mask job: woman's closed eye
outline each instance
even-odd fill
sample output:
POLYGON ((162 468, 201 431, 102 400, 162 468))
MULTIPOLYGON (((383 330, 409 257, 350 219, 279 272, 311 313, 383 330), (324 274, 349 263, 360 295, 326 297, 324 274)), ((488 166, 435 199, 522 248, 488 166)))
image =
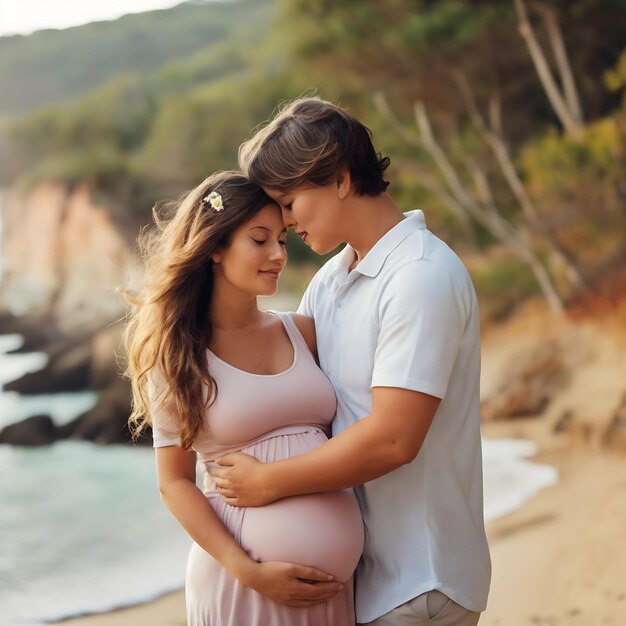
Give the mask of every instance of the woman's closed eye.
MULTIPOLYGON (((269 240, 258 240, 253 238, 253 240, 257 245, 261 246, 265 244, 269 240)), ((287 242, 286 240, 279 240, 278 243, 282 246, 286 246, 287 242)))

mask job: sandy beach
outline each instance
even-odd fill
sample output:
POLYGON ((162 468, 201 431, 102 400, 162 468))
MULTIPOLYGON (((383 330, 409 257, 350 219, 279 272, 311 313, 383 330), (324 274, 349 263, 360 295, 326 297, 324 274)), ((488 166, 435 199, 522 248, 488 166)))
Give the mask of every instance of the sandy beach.
POLYGON ((623 456, 575 450, 543 454, 535 460, 557 466, 561 475, 560 482, 555 486, 546 489, 520 509, 489 524, 488 532, 493 564, 493 576, 488 608, 481 620, 481 626, 525 626, 530 624, 545 626, 590 626, 601 625, 622 626, 626 621, 626 523, 626 460, 623 456))
MULTIPOLYGON (((626 494, 626 458, 622 455, 586 450, 568 449, 542 452, 535 460, 556 466, 560 472, 560 483, 543 491, 521 508, 490 523, 488 529, 493 565, 493 579, 488 608, 480 622, 482 626, 622 626, 626 621, 626 494)), ((181 626, 185 625, 184 596, 181 591, 165 596, 154 602, 105 614, 77 618, 61 622, 72 626, 181 626)), ((486 428, 488 437, 497 434, 486 428)))
POLYGON ((186 626, 184 591, 180 590, 163 596, 153 602, 107 613, 74 618, 57 623, 59 624, 69 624, 73 626, 186 626))

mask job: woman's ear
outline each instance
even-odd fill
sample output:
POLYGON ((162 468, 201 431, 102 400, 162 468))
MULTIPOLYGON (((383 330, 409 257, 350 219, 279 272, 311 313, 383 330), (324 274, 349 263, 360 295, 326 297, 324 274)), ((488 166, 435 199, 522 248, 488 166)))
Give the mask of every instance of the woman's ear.
POLYGON ((343 200, 348 197, 348 196, 352 190, 351 179, 350 173, 348 169, 344 169, 338 173, 337 181, 338 195, 341 200, 343 200))
POLYGON ((221 256, 219 252, 214 252, 210 257, 213 264, 219 264, 221 260, 221 256))

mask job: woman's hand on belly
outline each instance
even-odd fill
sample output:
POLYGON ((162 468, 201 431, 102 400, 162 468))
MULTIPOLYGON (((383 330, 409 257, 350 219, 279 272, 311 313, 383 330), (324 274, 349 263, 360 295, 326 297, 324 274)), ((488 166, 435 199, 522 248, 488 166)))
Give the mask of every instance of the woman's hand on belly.
POLYGON ((337 594, 343 588, 343 584, 332 580, 332 576, 312 567, 308 567, 284 562, 272 561, 263 563, 254 563, 246 574, 238 576, 242 582, 271 600, 279 603, 297 607, 307 607, 327 602, 337 594))
POLYGON ((228 505, 242 507, 259 507, 270 503, 277 499, 272 492, 271 487, 265 477, 266 465, 250 455, 238 452, 234 452, 216 460, 220 468, 211 467, 210 474, 215 480, 216 488, 228 505))

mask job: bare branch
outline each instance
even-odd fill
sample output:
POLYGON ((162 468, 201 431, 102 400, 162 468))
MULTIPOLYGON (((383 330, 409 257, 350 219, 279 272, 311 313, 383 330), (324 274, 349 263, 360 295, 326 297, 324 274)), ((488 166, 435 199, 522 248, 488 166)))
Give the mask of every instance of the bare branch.
POLYGON ((534 250, 530 233, 527 228, 520 226, 516 227, 501 216, 493 203, 483 206, 474 200, 464 187, 457 173, 436 140, 423 102, 417 100, 414 105, 414 112, 417 125, 420 130, 424 147, 428 150, 443 176, 454 199, 475 219, 491 232, 494 236, 507 245, 527 264, 533 273, 545 298, 554 314, 559 315, 564 314, 564 305, 549 274, 534 250))
POLYGON ((518 175, 506 145, 501 135, 493 129, 488 127, 482 116, 478 111, 472 91, 466 78, 462 73, 457 72, 454 76, 460 92, 466 103, 472 122, 485 142, 491 149, 509 186, 521 208, 526 218, 531 224, 537 220, 537 212, 518 175))
POLYGON ((494 154, 501 171, 522 211, 529 227, 544 238, 552 257, 562 266, 569 281, 576 288, 581 288, 584 283, 582 276, 577 268, 566 256, 553 235, 542 228, 537 210, 518 173, 508 148, 501 134, 493 128, 489 128, 479 112, 469 83, 463 73, 455 72, 454 78, 465 101, 472 121, 478 132, 494 154))
POLYGON ((584 121, 582 110, 578 93, 575 83, 573 72, 571 67, 561 31, 555 11, 551 8, 539 2, 532 2, 531 6, 533 10, 539 14, 543 21, 559 72, 567 106, 575 121, 578 125, 582 125, 584 121))
POLYGON ((489 99, 489 123, 492 130, 500 136, 503 136, 502 116, 501 107, 501 101, 497 92, 493 92, 489 99))
POLYGON ((570 134, 576 134, 581 131, 581 126, 570 111, 551 72, 549 65, 538 41, 528 15, 524 0, 514 0, 515 7, 518 15, 519 24, 518 29, 526 44, 545 92, 553 108, 566 132, 570 134))
POLYGON ((453 196, 464 206, 472 206, 476 204, 464 187, 458 174, 435 139, 424 104, 420 101, 414 102, 414 113, 416 122, 421 134, 423 144, 430 154, 441 172, 453 196))
POLYGON ((474 159, 468 158, 468 165, 473 177, 477 196, 482 204, 486 206, 495 206, 494 196, 492 192, 490 183, 484 170, 476 163, 474 159))
MULTIPOLYGON (((476 200, 465 187, 460 176, 436 139, 424 103, 418 100, 414 104, 415 121, 420 132, 418 140, 434 161, 445 182, 444 187, 418 167, 420 182, 439 197, 457 216, 463 215, 470 216, 511 249, 529 267, 553 313, 560 316, 564 311, 563 303, 549 274, 535 250, 531 231, 523 224, 515 225, 504 218, 498 211, 486 175, 466 154, 477 188, 481 200, 476 200)), ((397 128, 405 127, 393 114, 383 94, 377 94, 375 102, 379 110, 391 119, 397 128)), ((496 134, 486 127, 475 106, 476 122, 482 121, 485 133, 496 134)))
POLYGON ((419 136, 409 127, 398 118, 392 110, 385 96, 382 92, 378 91, 372 94, 372 100, 377 109, 392 123, 393 127, 407 143, 421 147, 422 142, 419 136))
POLYGON ((434 176, 427 172, 425 168, 420 167, 414 160, 401 157, 397 157, 393 160, 405 170, 414 172, 420 185, 421 185, 439 199, 450 211, 460 223, 464 233, 472 247, 477 247, 478 244, 474 225, 469 215, 465 209, 434 176))

